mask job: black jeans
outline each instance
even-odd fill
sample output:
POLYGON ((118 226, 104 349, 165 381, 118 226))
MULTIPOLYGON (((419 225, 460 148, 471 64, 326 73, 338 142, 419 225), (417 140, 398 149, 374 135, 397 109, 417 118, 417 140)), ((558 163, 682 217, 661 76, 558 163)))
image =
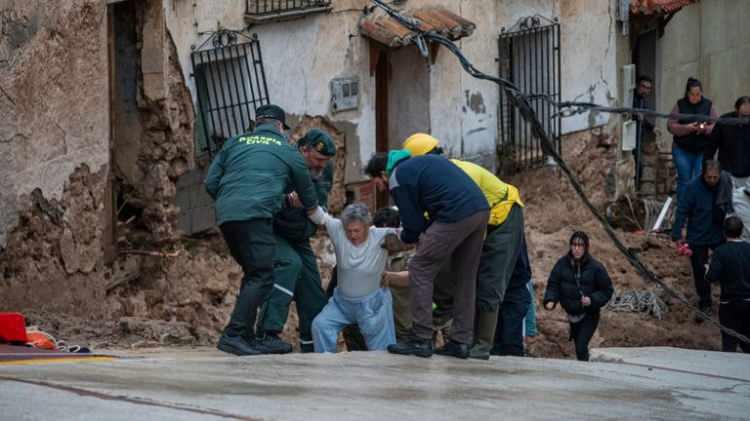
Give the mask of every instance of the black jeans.
POLYGON ((592 337, 598 326, 601 313, 597 312, 592 314, 587 313, 583 319, 576 323, 570 323, 570 340, 574 341, 575 344, 576 356, 579 361, 589 361, 589 353, 588 346, 592 337))
POLYGON ((714 249, 716 247, 710 246, 699 246, 689 245, 693 253, 690 258, 693 274, 696 293, 699 298, 698 307, 701 309, 710 308, 712 303, 711 290, 711 286, 709 282, 705 277, 706 271, 705 265, 708 263, 709 251, 714 249))
POLYGON ((523 330, 524 326, 524 320, 531 302, 531 296, 526 285, 523 284, 518 286, 514 285, 506 290, 503 302, 500 308, 493 349, 493 354, 501 355, 524 356, 523 330))
POLYGON ((263 304, 270 294, 274 284, 273 263, 275 251, 275 243, 271 219, 253 219, 244 221, 232 221, 221 224, 220 228, 232 256, 243 269, 244 274, 235 306, 228 324, 223 333, 228 336, 241 336, 248 339, 254 338, 257 313, 258 308, 263 304))
MULTIPOLYGON (((745 336, 750 336, 750 300, 734 299, 736 300, 722 301, 719 308, 719 320, 721 324, 745 336)), ((741 341, 723 332, 722 333, 722 352, 736 352, 738 344, 744 353, 750 353, 750 344, 741 341)))

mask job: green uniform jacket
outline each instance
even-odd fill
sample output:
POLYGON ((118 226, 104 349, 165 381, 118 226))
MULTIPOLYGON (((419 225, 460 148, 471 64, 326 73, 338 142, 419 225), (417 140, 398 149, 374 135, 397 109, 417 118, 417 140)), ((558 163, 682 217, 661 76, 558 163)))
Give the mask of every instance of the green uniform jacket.
MULTIPOLYGON (((284 206, 280 212, 275 215, 274 220, 274 232, 278 235, 294 243, 306 240, 314 235, 317 230, 317 226, 307 218, 306 212, 302 209, 288 207, 284 206)), ((319 177, 312 178, 313 184, 320 206, 327 208, 328 200, 328 195, 332 188, 334 171, 333 162, 329 162, 319 177)))
POLYGON ((334 159, 331 159, 326 166, 319 177, 313 179, 314 186, 316 190, 317 195, 320 206, 327 209, 328 205, 328 195, 332 189, 334 174, 334 159))
POLYGON ((205 181, 206 192, 215 200, 217 225, 230 221, 239 221, 262 218, 272 218, 281 208, 284 194, 293 191, 297 192, 305 208, 309 209, 317 206, 316 192, 313 186, 307 166, 301 154, 287 142, 283 135, 272 125, 266 124, 257 127, 254 132, 229 139, 212 163, 205 181))

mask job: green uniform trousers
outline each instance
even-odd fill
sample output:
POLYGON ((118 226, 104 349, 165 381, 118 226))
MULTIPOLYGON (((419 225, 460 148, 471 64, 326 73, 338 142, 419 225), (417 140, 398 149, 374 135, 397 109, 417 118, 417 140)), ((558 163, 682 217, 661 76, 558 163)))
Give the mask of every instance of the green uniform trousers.
POLYGON ((300 341, 302 346, 312 344, 311 325, 313 320, 328 302, 321 285, 321 279, 317 264, 316 257, 307 240, 301 242, 291 243, 282 237, 275 235, 276 249, 274 260, 274 276, 275 282, 270 296, 263 308, 259 324, 265 332, 278 333, 282 331, 287 320, 290 302, 295 299, 299 320, 300 341))

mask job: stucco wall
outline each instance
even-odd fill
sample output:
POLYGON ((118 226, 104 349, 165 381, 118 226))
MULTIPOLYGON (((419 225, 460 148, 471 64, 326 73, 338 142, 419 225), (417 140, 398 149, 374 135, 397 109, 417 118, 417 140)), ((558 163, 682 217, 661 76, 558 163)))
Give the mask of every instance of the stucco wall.
MULTIPOLYGON (((616 57, 618 30, 614 14, 614 0, 505 0, 497 3, 498 22, 503 26, 510 28, 521 18, 537 14, 549 19, 558 17, 561 25, 561 69, 562 99, 587 101, 610 105, 618 98, 616 57)), ((562 133, 568 133, 578 131, 606 123, 609 119, 608 115, 586 113, 562 119, 562 133)))
POLYGON ((416 132, 431 132, 430 85, 432 73, 426 62, 420 54, 417 48, 402 48, 391 53, 390 60, 392 71, 389 79, 388 112, 389 129, 388 134, 389 148, 400 148, 404 139, 416 132))
MULTIPOLYGON (((251 28, 260 38, 270 98, 292 115, 324 115, 335 121, 345 121, 356 125, 356 138, 346 140, 357 143, 357 147, 347 149, 356 152, 347 162, 347 182, 355 181, 361 177, 361 166, 375 151, 375 79, 369 73, 369 42, 358 34, 357 23, 366 1, 334 1, 334 10, 332 14, 308 16, 295 21, 265 24, 251 28), (358 76, 360 80, 360 106, 358 110, 331 114, 329 84, 333 77, 358 76)), ((455 58, 442 50, 437 62, 429 71, 429 111, 422 117, 429 118, 428 125, 420 117, 420 125, 429 129, 444 142, 448 150, 458 153, 463 149, 470 154, 494 151, 497 124, 496 116, 497 89, 489 83, 475 81, 464 76, 455 58), (480 94, 485 105, 477 112, 467 105, 467 91, 472 94, 480 94)), ((195 6, 176 1, 165 3, 168 28, 174 37, 186 73, 191 69, 189 58, 191 46, 199 45, 207 36, 198 33, 216 29, 217 20, 225 28, 238 29, 243 27, 244 4, 198 2, 195 6)), ((474 21, 479 27, 472 37, 460 42, 462 46, 478 67, 496 73, 494 56, 484 49, 495 52, 497 28, 494 22, 494 2, 489 0, 473 1, 454 1, 412 0, 407 3, 408 9, 430 5, 442 5, 474 21)), ((394 63, 393 72, 411 71, 416 63, 394 63)), ((391 126, 405 126, 402 119, 408 119, 407 115, 393 115, 391 126)), ((393 55, 395 60, 410 53, 398 52, 393 55)), ((194 80, 190 78, 187 85, 194 91, 194 80)), ((394 131, 394 136, 402 137, 403 133, 394 131)))
MULTIPOLYGON (((657 107, 661 110, 667 111, 671 110, 677 99, 683 96, 685 84, 688 77, 693 76, 699 78, 703 83, 705 95, 713 100, 720 114, 731 111, 736 98, 742 95, 750 95, 750 33, 745 26, 750 20, 750 6, 746 0, 712 0, 702 2, 683 8, 670 22, 666 28, 664 36, 657 42, 657 99, 657 107)), ((663 146, 668 147, 671 143, 671 137, 667 135, 663 139, 663 146)), ((665 133, 666 122, 662 120, 659 124, 665 133)))
POLYGON ((107 50, 107 24, 105 8, 101 1, 71 0, 50 6, 49 2, 30 0, 0 0, 0 245, 5 245, 8 232, 16 223, 19 210, 29 205, 19 199, 38 187, 46 198, 60 199, 66 182, 76 167, 85 162, 94 173, 109 162, 109 109, 107 50))
MULTIPOLYGON (((357 127, 355 138, 347 141, 357 143, 358 147, 347 149, 358 150, 361 157, 369 157, 374 151, 374 79, 369 78, 369 50, 367 41, 358 35, 357 21, 366 2, 359 0, 334 0, 334 13, 313 15, 291 21, 258 25, 253 27, 250 32, 257 34, 260 40, 269 93, 271 101, 281 106, 291 115, 327 116, 333 121, 353 122, 357 127), (342 112, 331 115, 329 83, 332 78, 348 76, 360 76, 360 110, 342 112)), ((167 26, 175 42, 189 88, 195 97, 195 86, 190 59, 191 47, 198 47, 210 35, 202 33, 217 30, 217 22, 224 28, 238 30, 246 26, 244 19, 245 1, 221 2, 186 2, 175 0, 169 0, 164 2, 167 26)), ((348 164, 347 172, 352 178, 361 174, 358 158, 348 164)))
MULTIPOLYGON (((614 0, 560 0, 560 13, 562 28, 562 83, 563 99, 568 99, 593 102, 606 105, 613 105, 618 98, 617 85, 616 47, 617 27, 614 14, 614 0)), ((581 130, 608 122, 610 115, 602 114, 594 115, 589 113, 563 119, 563 133, 581 130)))
MULTIPOLYGON (((271 100, 285 108, 292 115, 323 115, 334 121, 346 122, 356 125, 356 137, 346 141, 357 146, 348 146, 347 183, 361 178, 361 166, 375 150, 375 79, 369 73, 369 42, 358 34, 357 23, 366 0, 333 0, 334 9, 331 14, 315 15, 292 21, 259 25, 250 29, 260 38, 271 100), (333 77, 358 76, 360 80, 360 105, 359 110, 330 114, 329 83, 333 77)), ((442 6, 474 22, 478 27, 473 35, 458 42, 463 51, 476 67, 490 74, 497 74, 497 38, 502 26, 511 27, 520 17, 537 15, 562 18, 562 97, 607 103, 617 95, 614 36, 614 18, 610 16, 610 1, 592 0, 409 0, 404 7, 410 9, 431 5, 442 6)), ((475 79, 464 72, 453 55, 442 48, 435 63, 428 71, 429 88, 419 90, 429 92, 427 111, 417 120, 443 142, 446 150, 453 155, 462 155, 494 168, 494 153, 497 136, 497 115, 498 87, 492 83, 475 79)), ((194 80, 189 76, 192 69, 189 59, 192 46, 197 46, 209 36, 198 33, 215 30, 218 22, 225 28, 240 29, 244 27, 244 2, 187 2, 169 0, 164 2, 167 25, 175 41, 190 88, 194 93, 194 80)), ((582 115, 563 121, 563 132, 581 130, 607 121, 607 116, 593 117, 582 115)), ((408 115, 394 116, 391 126, 412 127, 408 115)), ((394 61, 393 72, 413 71, 414 62, 400 64, 394 61)), ((402 130, 390 130, 394 136, 403 137, 402 130)), ((404 53, 394 53, 394 60, 404 53)), ((394 75, 397 82, 402 74, 394 75)))

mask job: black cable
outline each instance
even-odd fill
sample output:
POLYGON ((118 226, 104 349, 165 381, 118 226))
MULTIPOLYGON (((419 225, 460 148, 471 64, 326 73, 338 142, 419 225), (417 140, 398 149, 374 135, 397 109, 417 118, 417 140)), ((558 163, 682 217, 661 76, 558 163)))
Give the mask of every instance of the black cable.
MULTIPOLYGON (((544 154, 551 157, 565 174, 583 203, 597 219, 616 247, 643 278, 657 284, 670 295, 687 305, 693 307, 687 299, 669 287, 639 260, 637 256, 624 245, 619 239, 611 226, 590 201, 576 177, 556 150, 553 143, 527 99, 515 85, 506 79, 485 74, 477 69, 451 40, 439 34, 422 31, 414 20, 405 18, 385 4, 380 0, 371 0, 397 21, 426 40, 434 42, 445 47, 455 55, 466 72, 477 79, 486 80, 496 83, 503 89, 508 96, 512 106, 516 107, 524 120, 531 126, 532 134, 539 138, 544 154)), ((692 308, 698 315, 716 326, 723 332, 743 342, 750 344, 750 339, 739 333, 724 326, 701 310, 692 308)), ((585 106, 590 109, 597 108, 606 109, 596 104, 567 102, 572 106, 585 106)))

